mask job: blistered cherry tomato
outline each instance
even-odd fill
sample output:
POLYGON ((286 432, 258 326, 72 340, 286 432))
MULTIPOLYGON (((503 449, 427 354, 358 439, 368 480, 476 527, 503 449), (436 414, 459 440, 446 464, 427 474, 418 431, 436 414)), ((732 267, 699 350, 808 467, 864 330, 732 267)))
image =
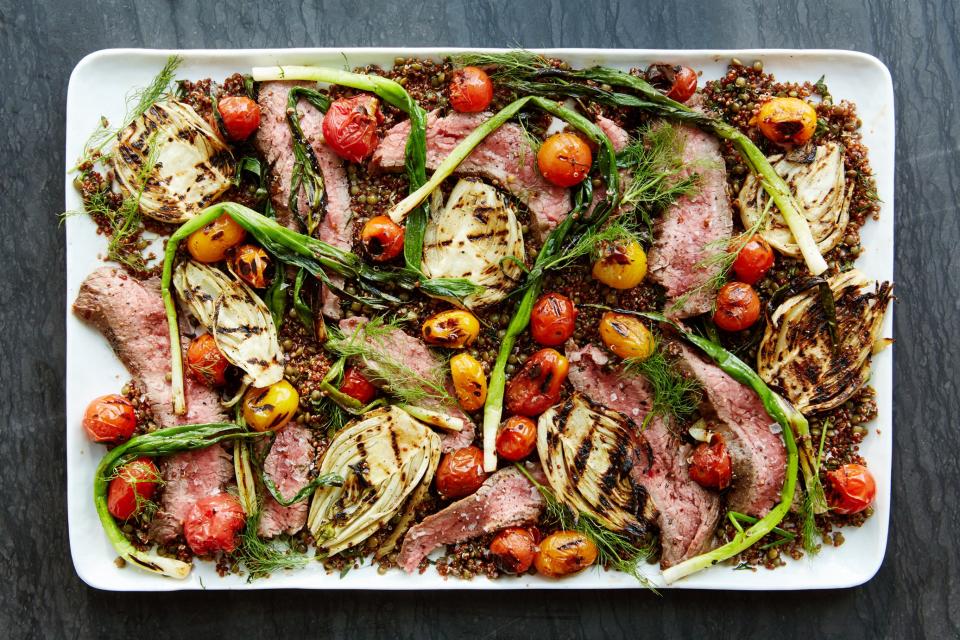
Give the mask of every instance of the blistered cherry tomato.
POLYGON ((361 233, 361 241, 368 255, 376 262, 386 262, 400 255, 403 250, 404 242, 404 229, 395 223, 386 215, 372 217, 364 226, 361 233))
POLYGON ((732 267, 738 279, 742 282, 752 285, 759 281, 774 264, 774 255, 770 246, 762 236, 754 235, 739 251, 732 267))
POLYGON ((338 156, 353 162, 360 162, 373 153, 378 143, 377 125, 384 120, 379 108, 379 101, 373 96, 364 94, 353 97, 336 99, 331 105, 324 117, 322 130, 325 142, 338 156))
POLYGON ((242 405, 243 416, 247 426, 256 431, 277 431, 286 425, 293 417, 299 407, 299 395, 296 389, 285 379, 264 388, 251 387, 245 394, 242 405))
POLYGON ((619 290, 629 289, 641 284, 647 272, 647 264, 646 255, 640 244, 633 240, 624 242, 606 243, 600 248, 600 254, 592 269, 592 276, 597 280, 606 285, 619 290))
POLYGON ((696 482, 707 489, 721 490, 725 489, 730 485, 732 477, 731 459, 723 438, 718 435, 714 435, 711 441, 701 443, 695 448, 689 469, 690 477, 696 482))
POLYGON ((450 358, 451 376, 458 402, 464 411, 471 412, 479 410, 484 405, 488 390, 486 376, 481 363, 468 353, 462 352, 450 358))
POLYGON ((226 381, 226 371, 230 363, 218 348, 214 338, 211 334, 207 333, 193 339, 188 347, 187 356, 188 367, 195 378, 211 386, 222 386, 226 381))
POLYGON ((789 97, 776 97, 761 105, 756 120, 762 134, 773 142, 782 145, 794 145, 803 144, 809 141, 815 133, 817 121, 817 114, 813 106, 801 99, 789 97))
POLYGON ((522 460, 531 454, 537 446, 537 424, 529 418, 522 416, 512 416, 501 426, 496 439, 496 449, 498 456, 508 461, 514 462, 522 460))
POLYGON ((444 454, 438 466, 435 477, 436 488, 441 497, 447 500, 459 498, 472 494, 481 486, 488 476, 483 470, 483 452, 473 445, 444 454))
POLYGON ((533 306, 531 314, 531 333, 534 340, 538 343, 545 346, 560 346, 574 334, 577 311, 572 301, 565 296, 558 293, 549 293, 540 297, 533 306))
POLYGON ((266 287, 269 281, 268 271, 271 264, 269 256, 263 248, 250 244, 244 244, 229 251, 229 263, 233 272, 242 280, 252 287, 257 289, 266 287))
POLYGON ((194 259, 203 263, 211 263, 218 262, 224 259, 230 249, 240 244, 245 237, 246 231, 226 213, 190 235, 187 240, 187 247, 189 252, 194 259))
POLYGON ((158 468, 149 458, 139 458, 120 467, 109 484, 107 500, 108 512, 119 520, 127 520, 141 511, 146 501, 150 500, 155 493, 161 480, 158 468))
POLYGON ((555 185, 563 187, 573 186, 583 181, 589 173, 592 161, 592 153, 586 142, 578 136, 572 133, 557 133, 546 139, 541 146, 537 155, 538 165, 541 173, 546 180, 555 185))
POLYGON ((827 478, 830 484, 828 499, 829 505, 834 512, 845 515, 855 514, 864 510, 872 503, 876 495, 876 485, 873 476, 865 466, 858 464, 850 463, 827 473, 827 478))
POLYGON ((373 401, 377 394, 377 389, 356 367, 347 367, 344 373, 339 389, 343 393, 359 401, 361 404, 366 405, 373 401))
POLYGON ((652 355, 656 347, 656 339, 648 328, 637 318, 627 314, 612 312, 605 312, 601 318, 599 325, 599 334, 602 341, 613 353, 622 358, 629 358, 639 360, 645 360, 652 355))
POLYGON ((471 113, 480 112, 488 107, 493 97, 493 85, 487 73, 480 68, 468 66, 453 72, 449 87, 449 98, 451 107, 456 111, 464 113, 471 113))
POLYGON ((698 79, 696 71, 685 65, 673 65, 665 63, 656 63, 647 68, 647 81, 669 98, 681 102, 686 102, 696 91, 698 79))
POLYGON ((529 417, 536 417, 551 406, 559 402, 561 389, 569 369, 569 361, 555 349, 543 349, 530 356, 521 369, 510 381, 506 389, 506 406, 509 412, 529 417))
POLYGON ((479 334, 480 327, 478 319, 469 311, 455 309, 439 312, 429 317, 424 323, 421 329, 421 334, 425 342, 431 345, 454 349, 467 347, 474 343, 479 334))
POLYGON ((716 326, 723 330, 733 332, 743 330, 750 327, 758 320, 760 312, 760 303, 759 298, 753 288, 748 284, 740 282, 728 282, 718 292, 716 302, 716 308, 713 319, 716 326))
POLYGON ((538 573, 548 577, 558 578, 578 572, 591 565, 597 560, 598 551, 594 543, 581 533, 576 531, 558 531, 546 537, 540 542, 539 551, 534 561, 538 573))
POLYGON ((260 107, 256 102, 247 97, 229 96, 218 101, 217 106, 224 127, 229 138, 235 141, 242 141, 248 138, 259 127, 261 116, 260 107))
POLYGON ((495 536, 491 542, 489 549, 494 562, 502 572, 510 574, 518 574, 526 572, 533 563, 536 553, 537 544, 534 535, 529 529, 517 527, 511 527, 502 530, 495 536))
POLYGON ((221 552, 231 552, 236 548, 238 535, 245 526, 246 518, 239 500, 231 494, 222 493, 200 499, 193 506, 183 524, 184 537, 194 554, 203 556, 221 552))
POLYGON ((102 443, 118 443, 128 440, 133 434, 137 425, 137 419, 133 405, 124 397, 116 394, 111 394, 96 398, 86 408, 82 422, 83 427, 92 441, 102 443))

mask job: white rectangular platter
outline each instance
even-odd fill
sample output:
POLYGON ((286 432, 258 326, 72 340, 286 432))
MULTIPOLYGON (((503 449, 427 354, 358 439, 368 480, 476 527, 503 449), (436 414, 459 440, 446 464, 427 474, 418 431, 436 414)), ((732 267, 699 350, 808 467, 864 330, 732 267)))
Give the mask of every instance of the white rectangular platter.
MULTIPOLYGON (((67 221, 67 398, 66 425, 69 535, 74 564, 79 577, 94 588, 121 591, 164 591, 186 589, 251 589, 274 588, 415 590, 434 589, 471 589, 638 588, 636 580, 623 574, 593 569, 560 581, 531 576, 497 579, 445 580, 432 570, 412 577, 396 569, 381 575, 369 564, 342 577, 326 573, 318 562, 304 569, 250 582, 239 576, 217 577, 213 563, 197 561, 189 579, 178 581, 114 565, 115 553, 102 530, 91 499, 94 469, 105 449, 87 440, 81 427, 82 414, 90 398, 117 391, 130 378, 101 335, 77 319, 69 310, 84 277, 99 265, 106 243, 86 216, 70 216, 67 221)), ((748 63, 759 59, 779 80, 814 81, 823 74, 835 100, 847 99, 857 104, 882 204, 880 220, 869 220, 860 233, 866 249, 856 264, 873 279, 893 280, 894 109, 892 80, 886 66, 867 54, 832 50, 641 50, 555 49, 542 52, 563 59, 578 67, 600 64, 627 69, 662 60, 685 64, 703 72, 701 82, 722 76, 732 56, 748 63)), ((102 115, 114 123, 122 119, 127 92, 148 83, 172 53, 183 57, 177 78, 224 78, 235 72, 247 73, 253 65, 321 65, 350 68, 370 64, 389 67, 396 56, 438 58, 458 51, 451 48, 383 48, 371 49, 189 50, 104 50, 89 55, 76 66, 68 87, 65 189, 67 211, 82 207, 69 171, 102 115)), ((778 590, 841 588, 859 585, 873 577, 884 559, 890 514, 892 437, 893 351, 888 349, 875 358, 872 382, 878 393, 879 416, 861 448, 879 485, 874 514, 861 529, 843 531, 847 542, 838 548, 827 547, 815 558, 792 562, 778 570, 734 571, 728 564, 705 571, 670 586, 683 589, 778 590)), ((657 567, 648 564, 644 570, 655 584, 662 584, 657 567)), ((892 311, 886 317, 885 335, 892 336, 892 311)))

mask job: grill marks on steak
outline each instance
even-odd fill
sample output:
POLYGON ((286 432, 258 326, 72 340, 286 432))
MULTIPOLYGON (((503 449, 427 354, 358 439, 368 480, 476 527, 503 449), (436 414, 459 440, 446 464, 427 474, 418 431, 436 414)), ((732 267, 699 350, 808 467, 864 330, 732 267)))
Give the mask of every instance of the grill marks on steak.
MULTIPOLYGON (((638 432, 633 453, 634 464, 631 470, 634 481, 645 489, 659 512, 657 518, 662 549, 660 563, 662 568, 667 568, 708 549, 720 515, 720 496, 702 487, 690 478, 688 464, 691 448, 673 435, 662 420, 654 418, 643 432, 638 432)), ((570 362, 569 379, 574 388, 596 402, 625 415, 639 425, 652 406, 652 388, 643 378, 622 376, 618 369, 604 370, 610 359, 604 352, 591 344, 580 349, 570 346, 566 351, 570 362)))
MULTIPOLYGON (((311 430, 292 422, 277 433, 271 448, 264 461, 263 472, 276 486, 278 492, 284 500, 290 500, 309 483, 311 470, 314 461, 315 449, 311 430)), ((263 503, 258 531, 259 536, 270 538, 282 533, 291 534, 299 532, 305 525, 308 513, 309 500, 305 499, 285 508, 267 493, 263 503)))
POLYGON ((733 485, 727 499, 729 509, 757 517, 764 517, 779 500, 786 473, 786 451, 781 435, 772 430, 778 426, 765 410, 760 399, 752 389, 738 382, 712 363, 706 362, 685 345, 677 344, 681 358, 681 366, 703 386, 706 396, 704 404, 715 416, 710 426, 723 436, 730 455, 734 474, 733 485))
MULTIPOLYGON (((421 341, 398 329, 394 329, 385 334, 379 330, 375 338, 365 333, 355 338, 364 340, 368 348, 382 355, 383 359, 400 363, 424 379, 424 388, 428 389, 426 380, 444 379, 446 392, 450 400, 445 402, 429 396, 418 404, 425 408, 439 411, 463 421, 463 428, 458 432, 440 432, 442 450, 446 452, 465 447, 473 442, 476 427, 469 417, 461 410, 456 401, 451 380, 446 375, 446 367, 441 359, 436 355, 421 341)), ((361 316, 340 320, 339 327, 348 341, 367 323, 367 319, 361 316)), ((357 364, 368 373, 375 384, 387 386, 378 382, 389 376, 376 362, 361 358, 357 364)), ((427 391, 433 393, 432 388, 427 391)))
POLYGON ((686 174, 696 172, 699 177, 695 195, 681 197, 662 214, 655 225, 655 238, 649 256, 651 278, 666 288, 668 300, 666 308, 668 316, 682 318, 710 312, 715 292, 704 288, 697 290, 718 273, 721 265, 704 265, 703 262, 713 254, 725 250, 725 241, 730 239, 732 231, 732 213, 727 191, 726 171, 717 138, 692 126, 681 126, 681 134, 684 138, 683 163, 687 168, 686 174))
MULTIPOLYGON (((571 208, 569 190, 551 184, 544 179, 537 168, 536 154, 525 141, 519 126, 513 123, 506 123, 485 138, 457 168, 456 173, 482 176, 496 181, 529 208, 536 232, 543 236, 568 214, 571 208)), ((427 151, 426 167, 433 170, 477 127, 491 117, 490 113, 454 113, 440 117, 434 112, 428 115, 426 135, 427 151)), ((410 121, 403 121, 389 130, 374 153, 370 167, 388 170, 402 170, 405 162, 405 147, 410 128, 410 121)))
MULTIPOLYGON (((415 571, 423 559, 432 551, 440 546, 460 542, 510 526, 516 526, 537 521, 545 506, 545 502, 536 487, 515 467, 507 467, 499 470, 489 477, 475 493, 451 504, 442 510, 425 518, 406 533, 397 562, 408 573, 415 571)), ((535 477, 542 474, 537 466, 535 477)))

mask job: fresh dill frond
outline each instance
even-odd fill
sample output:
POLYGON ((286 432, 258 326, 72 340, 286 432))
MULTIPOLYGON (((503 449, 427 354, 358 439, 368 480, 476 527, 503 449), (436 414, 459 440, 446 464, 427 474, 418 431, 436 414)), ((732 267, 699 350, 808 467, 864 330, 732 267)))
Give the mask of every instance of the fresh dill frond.
POLYGON ((248 582, 258 578, 267 577, 276 571, 302 568, 306 566, 310 559, 305 553, 298 552, 289 545, 285 550, 278 543, 263 540, 257 533, 262 511, 258 509, 256 513, 248 517, 246 526, 234 558, 242 563, 248 571, 248 582))
POLYGON ((461 66, 491 66, 496 67, 492 74, 494 78, 524 78, 531 74, 551 66, 549 61, 544 56, 520 49, 496 53, 471 52, 459 54, 452 57, 454 64, 461 66))
POLYGON ((604 247, 614 245, 625 245, 631 242, 639 242, 639 236, 634 226, 621 217, 613 221, 598 231, 585 233, 576 239, 572 245, 551 261, 544 265, 544 270, 551 269, 561 269, 571 267, 580 259, 586 256, 595 261, 601 257, 604 247))
POLYGON ((664 122, 645 128, 639 136, 617 154, 618 167, 629 170, 630 177, 621 200, 621 211, 638 210, 649 225, 649 218, 682 196, 689 196, 696 192, 699 176, 684 166, 682 158, 683 140, 680 129, 669 123, 664 122))
POLYGON ((652 407, 645 418, 641 428, 645 428, 653 418, 657 416, 680 423, 689 418, 698 408, 702 399, 702 389, 697 381, 683 376, 677 368, 667 357, 659 343, 652 355, 645 359, 631 358, 625 359, 622 366, 622 374, 626 376, 642 376, 649 382, 653 389, 652 407))
POLYGON ((823 537, 816 523, 815 512, 813 506, 815 497, 819 497, 822 502, 827 502, 823 487, 819 480, 819 473, 823 458, 826 434, 831 425, 829 417, 822 425, 817 457, 813 465, 813 475, 816 479, 815 486, 805 488, 803 499, 801 506, 802 538, 804 550, 811 555, 817 555, 822 546, 816 542, 817 537, 823 537))

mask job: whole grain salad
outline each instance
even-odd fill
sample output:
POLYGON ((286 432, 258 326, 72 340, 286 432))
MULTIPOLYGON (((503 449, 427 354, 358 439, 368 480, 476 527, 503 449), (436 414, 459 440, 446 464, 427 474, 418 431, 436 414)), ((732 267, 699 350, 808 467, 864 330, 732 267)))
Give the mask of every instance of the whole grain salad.
POLYGON ((87 275, 72 310, 104 335, 132 378, 118 393, 90 400, 82 423, 91 440, 107 445, 94 478, 94 506, 121 565, 183 579, 197 560, 254 580, 319 562, 332 573, 375 563, 380 573, 436 571, 452 579, 537 574, 552 581, 595 568, 624 572, 646 585, 668 584, 700 571, 775 568, 843 542, 843 531, 871 518, 876 485, 859 447, 878 411, 868 379, 872 356, 889 343, 880 333, 893 288, 857 270, 861 228, 879 214, 875 186, 855 104, 835 100, 822 78, 800 84, 779 82, 756 61, 733 60, 719 80, 666 59, 628 72, 602 67, 574 69, 565 61, 514 50, 431 59, 397 58, 391 68, 257 67, 223 78, 178 79, 179 58, 171 58, 149 86, 132 92, 124 121, 100 123, 75 170, 84 209, 107 240, 106 265, 87 275))

